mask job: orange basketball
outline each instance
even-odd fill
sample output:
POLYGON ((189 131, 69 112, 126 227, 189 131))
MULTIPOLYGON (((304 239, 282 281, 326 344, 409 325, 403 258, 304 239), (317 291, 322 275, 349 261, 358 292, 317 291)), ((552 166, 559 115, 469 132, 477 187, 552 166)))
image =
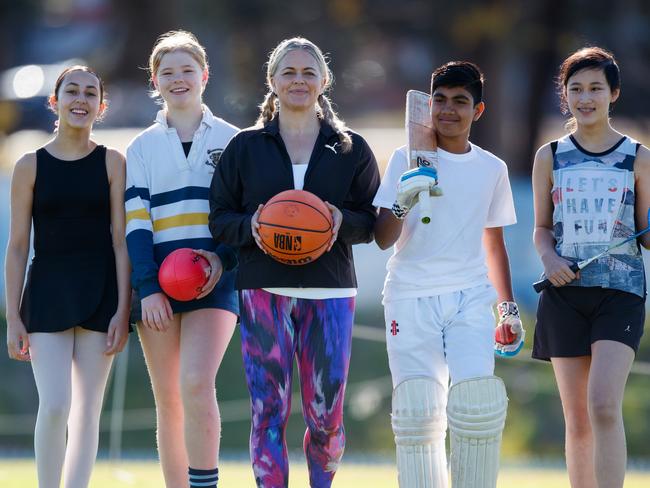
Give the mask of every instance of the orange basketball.
POLYGON ((259 232, 263 246, 267 253, 279 262, 289 265, 303 265, 314 261, 324 253, 332 236, 333 224, 330 210, 320 198, 309 192, 302 190, 287 190, 276 195, 265 204, 259 216, 259 232))

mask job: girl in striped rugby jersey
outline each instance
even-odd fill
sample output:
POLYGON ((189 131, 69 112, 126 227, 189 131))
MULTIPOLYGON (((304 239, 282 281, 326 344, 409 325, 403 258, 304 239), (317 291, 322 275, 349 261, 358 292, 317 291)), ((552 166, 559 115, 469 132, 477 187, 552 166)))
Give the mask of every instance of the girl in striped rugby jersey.
POLYGON ((127 243, 132 265, 132 284, 138 297, 134 300, 135 318, 150 376, 157 410, 157 432, 158 448, 166 484, 171 487, 216 486, 220 428, 219 412, 215 392, 215 376, 235 327, 238 308, 233 269, 238 261, 232 248, 214 243, 208 228, 208 194, 211 177, 223 149, 238 129, 213 115, 202 102, 202 94, 208 80, 208 66, 204 49, 190 32, 174 31, 159 38, 151 53, 149 65, 154 92, 164 103, 153 125, 134 138, 127 150, 127 243), (187 302, 178 302, 164 295, 157 279, 158 267, 170 252, 183 247, 192 248, 209 261, 212 269, 210 278, 197 299, 187 302))

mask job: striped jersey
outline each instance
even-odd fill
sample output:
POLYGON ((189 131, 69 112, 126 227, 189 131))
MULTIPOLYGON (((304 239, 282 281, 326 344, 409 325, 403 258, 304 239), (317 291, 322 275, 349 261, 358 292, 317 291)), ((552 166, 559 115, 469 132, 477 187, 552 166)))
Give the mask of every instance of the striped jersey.
POLYGON ((233 250, 226 246, 215 244, 208 227, 209 201, 209 189, 213 174, 222 152, 230 140, 239 131, 236 127, 213 115, 204 104, 202 122, 193 137, 190 152, 186 158, 177 130, 168 126, 165 111, 161 110, 157 115, 155 123, 137 136, 127 148, 127 176, 125 200, 126 212, 126 240, 132 267, 132 284, 142 298, 161 291, 157 278, 158 268, 164 258, 175 249, 186 247, 214 251, 219 255, 226 270, 236 265, 236 257, 233 250))
MULTIPOLYGON (((634 164, 639 143, 626 136, 611 148, 601 153, 590 152, 581 147, 573 136, 569 135, 551 144, 553 152, 553 179, 552 198, 554 206, 553 225, 556 242, 556 251, 560 256, 575 261, 584 260, 605 250, 609 245, 618 243, 635 233, 635 193, 634 164)), ((571 286, 600 287, 621 290, 645 297, 645 276, 641 252, 637 241, 631 241, 585 267, 580 272, 580 278, 570 282, 571 286)))

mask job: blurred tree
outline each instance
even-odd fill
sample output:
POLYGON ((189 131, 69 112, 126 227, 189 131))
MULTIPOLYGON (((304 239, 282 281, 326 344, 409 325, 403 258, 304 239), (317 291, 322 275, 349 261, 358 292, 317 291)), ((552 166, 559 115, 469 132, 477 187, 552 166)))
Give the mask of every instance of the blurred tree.
MULTIPOLYGON (((515 168, 520 172, 527 172, 531 170, 535 152, 543 119, 540 115, 548 111, 549 92, 553 94, 554 80, 557 69, 557 59, 561 56, 559 42, 563 30, 569 22, 566 15, 557 14, 563 10, 564 3, 560 0, 548 0, 544 2, 534 2, 525 13, 526 21, 520 25, 514 37, 521 41, 519 54, 527 67, 524 82, 527 88, 522 105, 524 112, 521 116, 523 125, 514 138, 509 134, 509 140, 521 141, 512 145, 509 160, 515 162, 515 168)), ((509 147, 507 141, 503 141, 506 148, 509 147)), ((552 107, 558 106, 551 103, 552 107)))
POLYGON ((163 33, 173 29, 179 29, 183 27, 179 21, 182 4, 173 0, 113 0, 113 6, 119 39, 116 43, 116 48, 122 48, 111 77, 123 80, 141 81, 144 75, 133 67, 146 68, 149 55, 157 37, 163 33))
POLYGON ((28 34, 25 28, 25 20, 34 18, 39 10, 40 4, 40 0, 25 0, 20 2, 16 2, 11 0, 0 0, 0 47, 0 70, 6 69, 16 63, 15 57, 16 53, 16 49, 9 49, 10 46, 14 47, 21 44, 21 40, 25 38, 28 34))

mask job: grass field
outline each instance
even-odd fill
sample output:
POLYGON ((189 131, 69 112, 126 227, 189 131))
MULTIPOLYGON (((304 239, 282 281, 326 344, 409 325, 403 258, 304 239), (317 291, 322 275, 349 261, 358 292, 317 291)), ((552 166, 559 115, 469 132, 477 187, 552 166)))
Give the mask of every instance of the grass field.
MULTIPOLYGON (((117 467, 105 462, 98 462, 89 488, 160 488, 164 486, 161 473, 155 462, 122 462, 117 467)), ((339 488, 359 488, 363 487, 384 488, 393 488, 397 486, 394 466, 383 464, 347 464, 343 463, 337 474, 333 486, 339 488)), ((514 468, 505 467, 500 474, 498 486, 502 488, 569 488, 569 484, 565 473, 559 470, 514 468)), ((33 461, 27 460, 0 460, 0 487, 5 488, 37 488, 36 476, 33 461)), ((221 477, 219 486, 229 488, 254 488, 251 467, 245 462, 229 462, 220 465, 221 477)), ((305 464, 293 462, 289 488, 304 488, 309 486, 305 464)), ((650 486, 650 472, 633 472, 628 473, 624 488, 646 488, 650 486)))

